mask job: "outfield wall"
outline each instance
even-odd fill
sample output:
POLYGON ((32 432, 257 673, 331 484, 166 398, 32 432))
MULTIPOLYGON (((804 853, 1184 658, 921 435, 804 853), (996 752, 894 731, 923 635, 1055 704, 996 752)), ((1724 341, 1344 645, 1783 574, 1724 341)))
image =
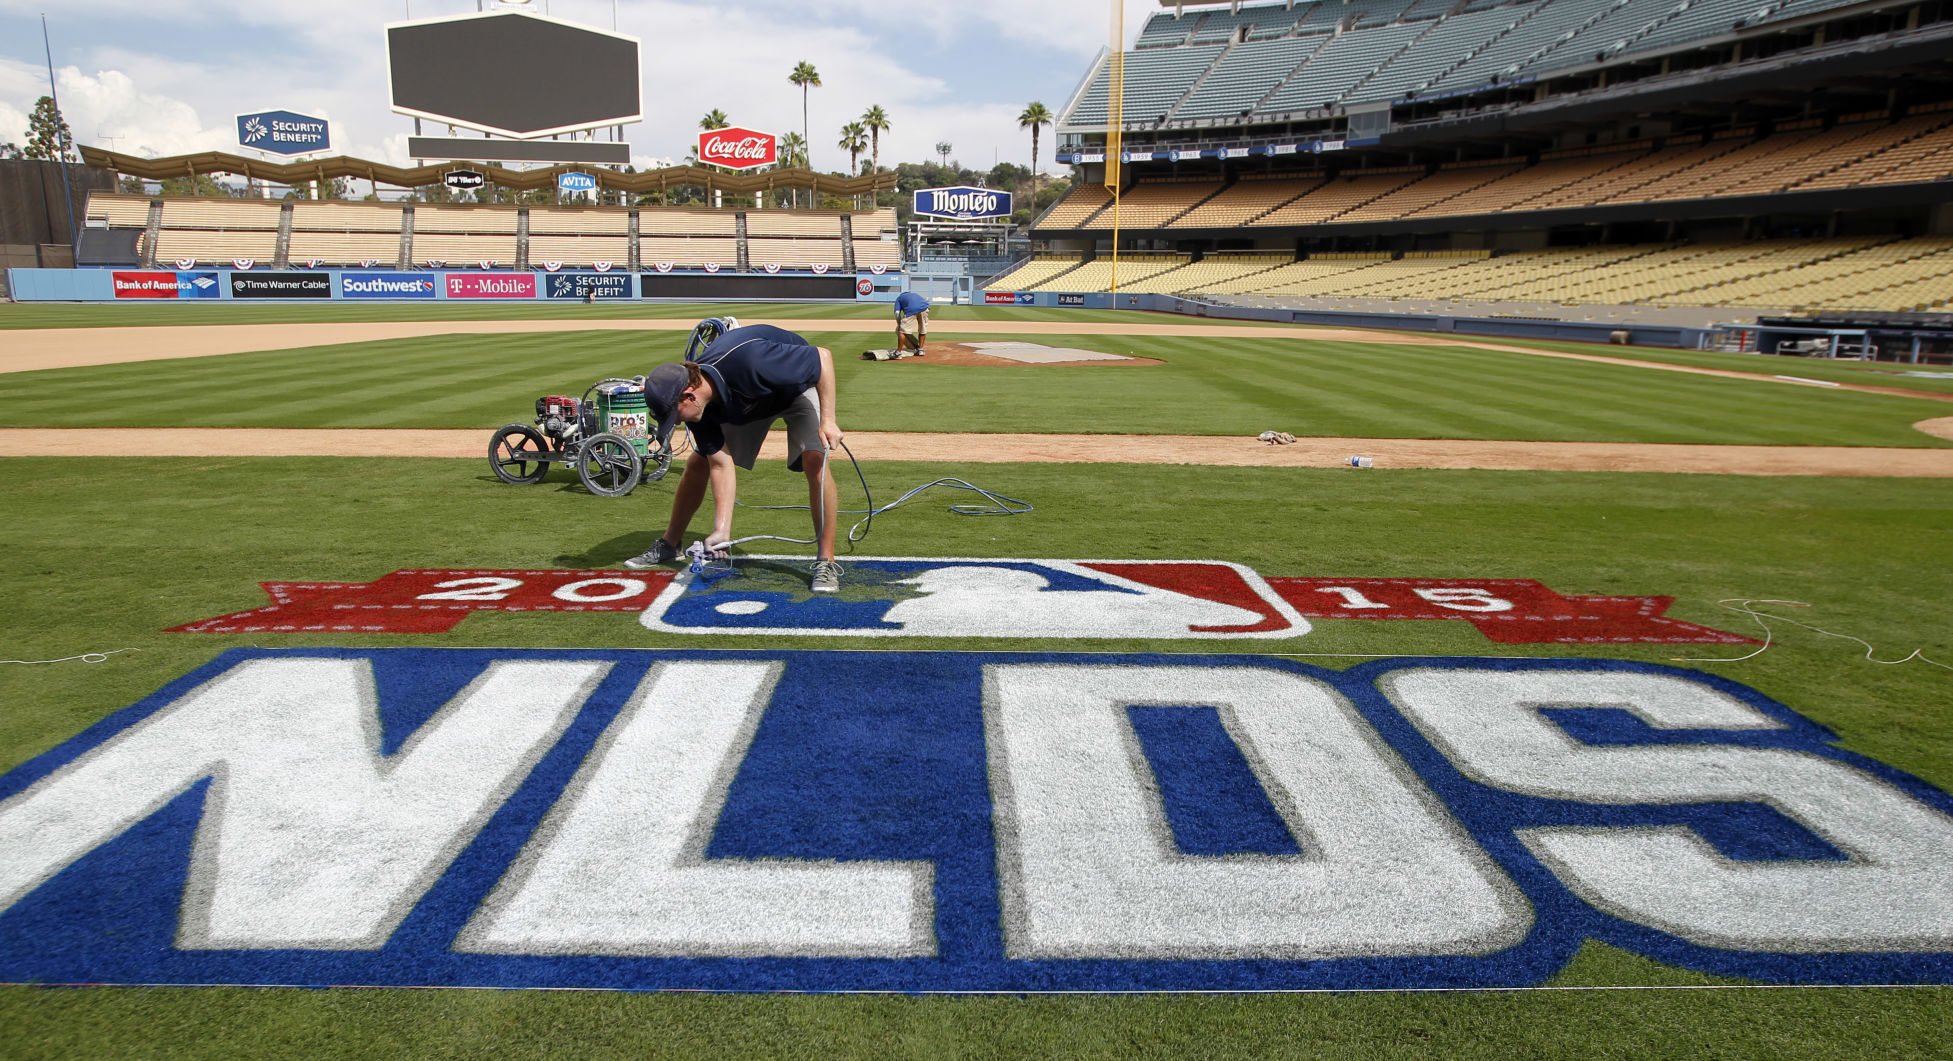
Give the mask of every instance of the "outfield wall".
POLYGON ((1683 326, 1370 312, 1236 307, 1159 294, 981 291, 974 299, 978 304, 1060 308, 1144 310, 1223 319, 1311 324, 1481 336, 1609 343, 1625 341, 1627 345, 1698 349, 1714 334, 1708 330, 1683 326))
POLYGON ((907 286, 903 273, 893 270, 833 274, 582 271, 535 272, 431 271, 360 269, 279 270, 189 269, 60 269, 8 268, 8 293, 18 302, 122 302, 144 300, 301 301, 621 301, 675 299, 693 301, 830 299, 840 301, 890 302, 907 286))

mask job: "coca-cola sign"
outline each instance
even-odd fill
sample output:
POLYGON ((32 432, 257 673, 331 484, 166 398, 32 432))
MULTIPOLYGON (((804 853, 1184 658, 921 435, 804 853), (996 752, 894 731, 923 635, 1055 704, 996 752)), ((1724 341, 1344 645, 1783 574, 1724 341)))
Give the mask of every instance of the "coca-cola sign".
POLYGON ((698 157, 701 162, 732 169, 743 169, 772 164, 778 160, 777 137, 773 134, 737 127, 701 132, 698 141, 698 157))

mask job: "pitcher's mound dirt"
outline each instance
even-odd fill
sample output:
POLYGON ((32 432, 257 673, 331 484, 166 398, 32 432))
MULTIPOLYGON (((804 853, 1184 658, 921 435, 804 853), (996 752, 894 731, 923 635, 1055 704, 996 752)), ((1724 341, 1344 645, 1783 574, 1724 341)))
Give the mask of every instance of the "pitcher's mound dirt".
POLYGON ((1165 363, 1161 360, 1120 354, 1117 359, 1109 359, 1027 362, 987 354, 965 343, 938 340, 926 342, 925 356, 904 358, 897 361, 878 363, 889 365, 942 364, 968 366, 1015 367, 1085 366, 1104 367, 1150 366, 1165 363))

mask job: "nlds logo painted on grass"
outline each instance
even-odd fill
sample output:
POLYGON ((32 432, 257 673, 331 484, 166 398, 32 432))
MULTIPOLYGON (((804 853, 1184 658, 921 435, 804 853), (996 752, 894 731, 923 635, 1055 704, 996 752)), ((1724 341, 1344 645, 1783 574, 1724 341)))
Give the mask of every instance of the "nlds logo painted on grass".
POLYGON ((1382 658, 1339 672, 1267 656, 1050 653, 236 648, 0 779, 0 981, 54 983, 356 984, 731 990, 1090 991, 1523 986, 1547 981, 1591 939, 1675 966, 1775 983, 1949 983, 1953 975, 1953 799, 1930 784, 1838 747, 1837 737, 1783 705, 1729 680, 1675 668, 1601 659, 1382 658))

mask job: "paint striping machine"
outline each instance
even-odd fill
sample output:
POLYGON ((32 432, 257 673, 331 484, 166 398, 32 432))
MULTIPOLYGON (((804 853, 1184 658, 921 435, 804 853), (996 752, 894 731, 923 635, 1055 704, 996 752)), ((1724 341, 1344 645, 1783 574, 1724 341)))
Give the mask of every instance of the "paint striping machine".
POLYGON ((511 423, 495 431, 489 446, 489 460, 494 473, 504 482, 521 486, 542 481, 553 462, 572 465, 585 488, 595 494, 617 498, 628 494, 641 482, 663 479, 674 457, 668 441, 660 443, 651 437, 649 413, 643 390, 643 376, 632 379, 609 378, 596 382, 580 398, 552 395, 536 399, 534 425, 511 423))

